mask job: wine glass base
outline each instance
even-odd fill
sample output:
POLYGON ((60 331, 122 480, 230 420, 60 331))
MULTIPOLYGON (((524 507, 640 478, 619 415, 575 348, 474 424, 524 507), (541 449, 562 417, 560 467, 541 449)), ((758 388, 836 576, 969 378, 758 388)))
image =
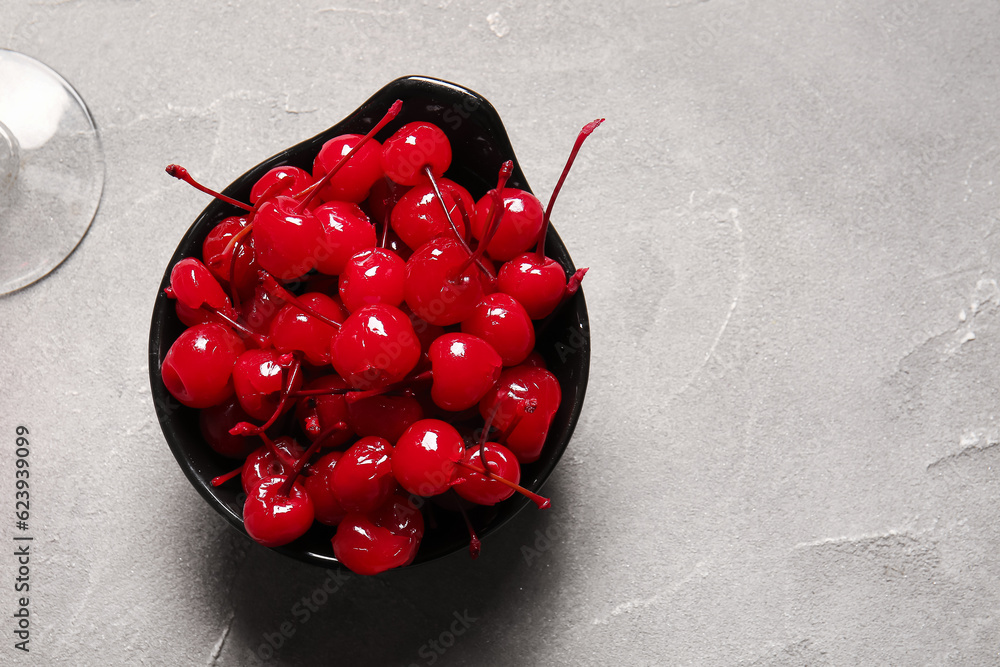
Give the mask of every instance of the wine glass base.
POLYGON ((31 284, 49 274, 71 254, 86 234, 96 213, 103 190, 105 171, 103 151, 95 124, 83 100, 68 82, 47 66, 21 53, 0 49, 0 169, 0 296, 31 284), (9 140, 3 128, 9 129, 15 140, 9 140))

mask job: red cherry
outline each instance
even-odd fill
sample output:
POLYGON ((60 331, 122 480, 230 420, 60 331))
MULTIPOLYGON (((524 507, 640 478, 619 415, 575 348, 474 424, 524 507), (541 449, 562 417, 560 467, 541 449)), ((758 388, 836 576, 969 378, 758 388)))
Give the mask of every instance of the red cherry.
POLYGON ((446 422, 434 419, 424 419, 412 424, 397 442, 392 458, 393 473, 402 487, 411 493, 422 496, 432 496, 445 492, 450 486, 454 476, 456 462, 462 459, 465 450, 464 442, 456 429, 446 422))
POLYGON ((357 441, 346 451, 334 470, 331 479, 331 487, 341 506, 349 512, 367 513, 374 510, 383 504, 396 487, 396 482, 392 472, 391 458, 393 450, 391 443, 384 439, 376 437, 366 437, 357 441))
POLYGON ((324 236, 323 226, 312 213, 301 209, 298 201, 288 196, 280 196, 263 204, 255 215, 253 231, 255 257, 260 266, 280 280, 289 281, 300 277, 318 266, 317 248, 324 236))
POLYGON ((238 290, 240 296, 245 298, 252 295, 257 276, 258 267, 254 257, 252 235, 246 236, 242 243, 234 244, 230 243, 234 236, 250 224, 250 218, 246 216, 231 216, 222 220, 210 231, 202 245, 202 256, 205 264, 212 272, 222 285, 230 285, 238 290), (232 266, 234 253, 236 257, 235 268, 232 266))
POLYGON ((543 369, 547 369, 547 365, 543 356, 536 350, 533 350, 520 365, 530 367, 543 369))
POLYGON ((273 296, 259 284, 254 287, 252 299, 242 303, 240 307, 240 320, 245 322, 248 328, 259 333, 269 332, 270 322, 284 304, 282 300, 273 296))
MULTIPOLYGON (((506 261, 530 249, 536 242, 543 224, 544 212, 541 203, 532 193, 514 188, 504 188, 502 193, 504 212, 497 229, 488 244, 486 252, 493 260, 506 261)), ((479 240, 483 240, 493 207, 493 196, 489 193, 477 202, 472 222, 472 235, 479 240)))
MULTIPOLYGON (((331 374, 317 378, 309 383, 303 388, 302 393, 318 392, 312 395, 303 395, 297 401, 295 416, 297 422, 310 441, 314 441, 324 433, 330 433, 324 445, 328 447, 337 447, 347 442, 352 437, 351 430, 355 430, 352 425, 350 430, 331 432, 331 428, 340 423, 348 423, 348 408, 342 393, 318 393, 328 390, 338 392, 346 389, 348 385, 339 375, 331 374)), ((365 435, 357 431, 359 435, 365 435)))
POLYGON ((416 251, 407 262, 407 279, 405 289, 405 300, 412 312, 431 324, 445 326, 458 323, 470 316, 476 305, 485 294, 493 290, 478 268, 469 262, 470 256, 460 242, 451 238, 439 237, 430 241, 416 251))
POLYGON ((332 201, 319 206, 314 213, 322 228, 322 233, 318 245, 314 250, 317 271, 330 275, 339 275, 351 257, 362 250, 374 247, 376 240, 375 230, 369 219, 357 205, 349 202, 332 201))
POLYGON ((502 358, 487 342, 475 336, 464 333, 450 333, 440 337, 428 348, 432 366, 433 380, 431 395, 436 405, 446 410, 455 411, 465 410, 477 404, 501 376, 502 358))
MULTIPOLYGON (((278 407, 281 400, 281 394, 285 386, 284 369, 279 360, 281 354, 275 350, 254 349, 245 352, 237 359, 233 369, 233 380, 235 392, 240 405, 250 417, 266 422, 278 407)), ((300 375, 298 381, 290 388, 293 392, 301 382, 300 375)))
MULTIPOLYGON (((332 200, 359 203, 366 199, 374 183, 382 179, 383 174, 381 164, 382 145, 373 139, 363 145, 340 169, 321 190, 320 197, 327 201, 332 200)), ((313 176, 318 181, 358 144, 363 139, 363 135, 353 134, 345 134, 331 139, 324 144, 315 158, 313 166, 313 176)))
POLYGON ((230 429, 238 423, 250 418, 234 396, 216 405, 201 410, 199 416, 199 425, 201 434, 212 449, 217 453, 228 458, 243 460, 261 444, 259 438, 253 437, 236 436, 229 433, 230 429))
POLYGON ((384 177, 377 180, 372 187, 367 202, 372 219, 380 223, 388 222, 391 211, 402 196, 408 191, 410 187, 400 185, 384 177))
POLYGON ((305 477, 302 482, 314 506, 315 520, 326 525, 335 526, 345 517, 347 513, 340 504, 333 492, 331 485, 331 478, 339 459, 343 456, 343 452, 333 451, 326 454, 310 466, 310 475, 305 477))
POLYGON ((287 480, 283 477, 271 477, 261 481, 247 499, 243 511, 244 526, 250 536, 259 543, 268 547, 283 546, 306 533, 314 521, 315 513, 312 502, 301 482, 296 481, 286 495, 281 492, 287 480))
POLYGON ((498 275, 497 286, 500 291, 510 295, 523 305, 532 320, 542 319, 551 313, 565 296, 567 283, 566 274, 561 265, 546 256, 540 262, 535 253, 526 253, 502 265, 498 275))
POLYGON ((482 417, 495 413, 494 425, 506 434, 505 444, 517 457, 521 463, 531 463, 538 459, 547 436, 548 430, 561 401, 561 390, 557 379, 547 370, 523 366, 517 366, 503 371, 496 386, 488 392, 479 405, 482 417))
POLYGON ((572 165, 584 141, 605 119, 599 119, 587 124, 579 134, 568 159, 550 197, 537 238, 537 246, 534 253, 521 255, 512 259, 502 267, 498 276, 498 290, 511 295, 521 303, 533 319, 541 319, 549 315, 561 301, 576 292, 580 281, 586 273, 586 269, 579 270, 567 281, 565 273, 555 261, 545 256, 545 242, 552 209, 572 165))
POLYGON ((408 317, 397 308, 384 304, 374 304, 358 309, 345 320, 339 331, 333 338, 331 349, 333 365, 338 372, 353 387, 359 389, 378 389, 402 380, 415 366, 420 356, 420 347, 408 317))
POLYGON ((424 172, 425 167, 429 167, 435 176, 442 176, 450 166, 452 155, 450 143, 442 130, 433 124, 424 122, 414 122, 403 126, 384 143, 381 161, 385 174, 395 182, 404 185, 415 185, 427 181, 424 172))
POLYGON ((291 438, 286 436, 260 447, 248 456, 241 473, 241 483, 245 492, 251 495, 262 480, 280 476, 286 476, 290 473, 295 461, 304 454, 304 450, 291 438))
POLYGON ((391 212, 391 227, 411 249, 417 249, 432 238, 445 234, 452 234, 452 224, 460 236, 465 237, 466 231, 458 201, 463 206, 465 211, 472 211, 476 204, 466 189, 450 180, 441 178, 438 182, 441 193, 449 211, 447 216, 430 183, 415 186, 402 196, 391 212))
POLYGON ((406 273, 405 262, 392 251, 381 248, 370 248, 359 252, 349 259, 339 277, 339 293, 346 307, 352 312, 366 305, 381 303, 397 307, 403 302, 406 273))
POLYGON ((389 569, 406 565, 414 560, 424 533, 424 522, 421 514, 406 497, 395 493, 378 509, 366 515, 358 513, 350 514, 341 522, 332 541, 334 554, 341 563, 357 574, 374 575, 389 569))
POLYGON ((360 399, 346 404, 347 415, 346 422, 358 436, 377 436, 395 443, 409 426, 424 418, 424 411, 419 401, 411 395, 394 396, 384 394, 360 399))
POLYGON ((167 290, 167 294, 192 309, 197 309, 204 305, 221 312, 231 318, 235 318, 236 314, 228 297, 210 270, 196 258, 185 258, 176 263, 172 269, 170 277, 170 286, 167 290))
POLYGON ((233 394, 232 369, 237 357, 245 351, 244 343, 228 328, 218 324, 202 324, 186 329, 171 346, 164 358, 161 373, 164 384, 173 397, 186 406, 194 408, 204 408, 220 403, 233 394))
MULTIPOLYGON (((271 341, 275 348, 281 352, 302 351, 305 355, 308 362, 317 366, 330 364, 330 341, 332 336, 336 334, 336 328, 306 313, 295 304, 287 304, 282 307, 271 321, 269 330, 271 341)), ((345 311, 335 300, 321 293, 306 293, 297 298, 305 306, 334 322, 342 322, 346 317, 345 311)))
MULTIPOLYGON (((497 443, 484 443, 482 448, 478 446, 467 449, 463 458, 464 464, 486 469, 481 460, 481 453, 484 449, 489 472, 505 479, 516 485, 520 480, 520 466, 514 454, 507 448, 497 443)), ((462 474, 464 481, 455 485, 454 489, 462 498, 481 505, 493 505, 512 496, 516 489, 480 473, 466 469, 462 474)))
POLYGON ((280 195, 290 196, 301 192, 314 183, 313 177, 303 169, 289 165, 273 167, 253 185, 249 198, 251 204, 256 204, 262 196, 269 193, 272 197, 280 195), (275 185, 281 183, 281 188, 275 185))
POLYGON ((462 332, 479 337, 491 345, 501 357, 504 366, 514 366, 524 361, 534 348, 535 344, 534 326, 528 313, 518 301, 508 294, 501 292, 497 292, 483 297, 470 316, 461 323, 462 332))

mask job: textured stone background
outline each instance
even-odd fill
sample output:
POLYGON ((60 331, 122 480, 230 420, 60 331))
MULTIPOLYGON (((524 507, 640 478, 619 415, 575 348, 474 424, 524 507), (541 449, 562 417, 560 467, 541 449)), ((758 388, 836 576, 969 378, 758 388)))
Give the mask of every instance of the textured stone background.
POLYGON ((13 558, 0 560, 0 663, 50 665, 245 665, 380 664, 399 665, 658 664, 735 665, 996 664, 1000 647, 1000 531, 995 520, 1000 464, 1000 186, 1000 4, 985 1, 851 0, 835 4, 762 1, 585 2, 340 0, 190 2, 0 0, 0 45, 39 57, 75 83, 100 125, 108 162, 105 195, 92 229, 75 254, 48 279, 0 301, 0 535, 12 536, 13 427, 23 422, 33 429, 33 651, 26 657, 12 649, 13 558), (479 91, 499 109, 530 183, 546 198, 579 126, 598 115, 609 119, 586 145, 557 210, 558 229, 578 264, 593 267, 585 282, 595 338, 591 387, 577 436, 547 487, 555 506, 545 513, 526 511, 488 542, 478 563, 463 557, 373 579, 348 578, 305 623, 295 604, 322 589, 327 574, 251 545, 208 509, 175 465, 154 419, 146 370, 147 328, 155 290, 174 245, 207 200, 161 173, 168 162, 181 162, 208 183, 224 185, 254 163, 331 125, 391 79, 407 73, 440 76, 479 91), (448 632, 456 613, 475 620, 441 656, 427 643, 448 632), (267 646, 286 621, 295 634, 275 652, 267 646))

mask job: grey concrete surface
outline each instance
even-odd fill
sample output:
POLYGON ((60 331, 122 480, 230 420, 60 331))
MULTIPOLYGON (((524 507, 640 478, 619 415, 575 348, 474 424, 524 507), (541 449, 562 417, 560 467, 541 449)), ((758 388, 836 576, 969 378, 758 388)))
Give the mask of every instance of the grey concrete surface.
POLYGON ((0 555, 0 662, 39 665, 736 665, 992 665, 1000 661, 1000 530, 995 519, 1000 492, 1000 129, 1000 4, 984 1, 852 0, 836 3, 727 0, 614 3, 432 0, 419 2, 346 0, 166 2, 0 0, 0 44, 44 60, 76 84, 100 125, 107 158, 106 192, 92 230, 73 256, 49 278, 0 302, 0 554, 13 552, 14 428, 25 423, 32 432, 31 653, 14 650, 15 558, 0 555), (579 126, 597 116, 609 118, 586 145, 556 210, 558 229, 578 264, 592 267, 585 284, 595 337, 591 387, 578 432, 548 486, 552 510, 526 511, 486 543, 479 562, 463 557, 377 578, 337 580, 247 542, 204 504, 176 467, 153 416, 145 358, 151 304, 166 260, 206 199, 163 174, 164 165, 179 161, 208 183, 223 185, 261 159, 333 124, 388 81, 405 73, 438 76, 478 90, 498 108, 530 183, 546 198, 579 126))

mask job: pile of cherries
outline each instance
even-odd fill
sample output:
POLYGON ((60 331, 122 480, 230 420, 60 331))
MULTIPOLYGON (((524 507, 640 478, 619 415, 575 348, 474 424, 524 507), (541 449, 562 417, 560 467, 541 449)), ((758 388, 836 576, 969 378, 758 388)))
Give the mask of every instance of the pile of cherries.
MULTIPOLYGON (((495 187, 477 202, 463 186, 443 177, 451 162, 451 144, 442 129, 428 122, 406 123, 382 144, 372 138, 400 112, 399 100, 367 135, 345 134, 327 141, 315 158, 312 173, 290 165, 272 168, 253 187, 246 205, 197 184, 183 168, 171 164, 166 172, 245 211, 220 221, 204 239, 201 259, 189 257, 173 265, 167 290, 186 329, 169 348, 160 372, 167 390, 184 405, 199 410, 201 433, 214 452, 244 462, 235 471, 212 480, 217 486, 239 477, 247 497, 243 511, 245 530, 260 544, 273 547, 293 542, 317 522, 338 528, 331 542, 336 559, 355 572, 370 575, 412 562, 426 529, 421 509, 425 499, 452 491, 467 503, 494 505, 519 492, 546 508, 549 501, 519 486, 520 465, 538 460, 562 396, 559 383, 535 349, 535 326, 577 290, 585 269, 568 278, 562 266, 545 256, 545 238, 552 206, 582 142, 604 119, 589 123, 581 132, 545 211, 532 193, 504 186, 513 166, 505 162, 495 187)), ((467 517, 473 556, 479 543, 467 517)))

